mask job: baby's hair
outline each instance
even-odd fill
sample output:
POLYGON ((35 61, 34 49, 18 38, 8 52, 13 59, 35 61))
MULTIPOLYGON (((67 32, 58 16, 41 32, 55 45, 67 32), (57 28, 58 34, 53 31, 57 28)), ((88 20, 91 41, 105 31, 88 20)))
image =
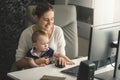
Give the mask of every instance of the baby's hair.
POLYGON ((36 30, 38 31, 33 32, 32 37, 32 41, 34 44, 37 40, 38 36, 42 35, 48 37, 48 34, 44 31, 40 30, 36 30))

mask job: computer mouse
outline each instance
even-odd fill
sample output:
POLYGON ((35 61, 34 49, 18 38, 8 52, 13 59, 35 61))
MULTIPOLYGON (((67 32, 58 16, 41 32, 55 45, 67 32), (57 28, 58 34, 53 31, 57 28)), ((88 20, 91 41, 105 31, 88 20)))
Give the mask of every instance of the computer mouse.
POLYGON ((65 67, 65 65, 59 64, 59 60, 58 59, 55 65, 56 67, 61 68, 65 67))

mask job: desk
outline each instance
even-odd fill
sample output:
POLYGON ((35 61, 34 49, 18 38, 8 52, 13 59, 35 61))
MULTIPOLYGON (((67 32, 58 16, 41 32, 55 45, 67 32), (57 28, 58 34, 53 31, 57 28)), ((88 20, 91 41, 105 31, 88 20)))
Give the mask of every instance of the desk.
MULTIPOLYGON (((66 77, 66 80, 76 80, 76 77, 65 74, 60 72, 62 70, 75 66, 80 64, 80 61, 86 60, 87 58, 88 57, 84 57, 82 58, 75 59, 73 60, 75 63, 75 65, 68 65, 64 68, 58 68, 54 66, 56 65, 52 64, 48 65, 44 67, 39 67, 27 69, 19 71, 11 72, 7 74, 8 76, 16 80, 20 80, 18 79, 23 80, 40 80, 40 79, 43 75, 47 75, 56 76, 66 77)), ((100 72, 105 71, 103 70, 101 71, 100 69, 99 71, 94 73, 98 74, 96 73, 102 73, 100 72)), ((112 68, 107 68, 107 70, 111 69, 112 68)))

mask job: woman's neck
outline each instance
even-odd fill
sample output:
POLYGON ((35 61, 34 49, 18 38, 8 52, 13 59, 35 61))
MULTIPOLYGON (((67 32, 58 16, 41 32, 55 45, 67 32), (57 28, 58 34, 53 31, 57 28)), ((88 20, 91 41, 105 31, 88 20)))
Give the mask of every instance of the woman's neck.
POLYGON ((41 30, 46 32, 48 34, 49 38, 50 38, 53 32, 54 27, 52 27, 49 31, 45 30, 42 30, 40 26, 37 24, 36 23, 33 27, 33 31, 41 30))

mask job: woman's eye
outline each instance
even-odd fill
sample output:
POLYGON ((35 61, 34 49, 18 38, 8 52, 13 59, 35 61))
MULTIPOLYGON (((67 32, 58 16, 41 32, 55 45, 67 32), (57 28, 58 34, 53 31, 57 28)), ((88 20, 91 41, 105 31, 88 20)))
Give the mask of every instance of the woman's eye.
POLYGON ((54 19, 55 18, 50 19, 53 21, 54 19))
POLYGON ((44 21, 48 21, 50 19, 44 19, 44 21))

